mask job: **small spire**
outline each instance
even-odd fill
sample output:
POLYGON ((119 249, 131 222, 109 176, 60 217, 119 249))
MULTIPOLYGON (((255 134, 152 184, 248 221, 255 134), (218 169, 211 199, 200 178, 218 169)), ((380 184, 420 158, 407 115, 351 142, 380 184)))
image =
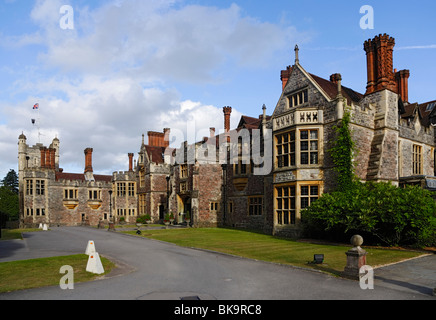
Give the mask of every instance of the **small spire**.
POLYGON ((263 126, 266 122, 266 112, 267 108, 265 104, 264 103, 262 108, 263 112, 262 120, 263 126))
POLYGON ((295 63, 296 65, 299 64, 299 49, 298 45, 296 45, 294 50, 295 52, 295 63))

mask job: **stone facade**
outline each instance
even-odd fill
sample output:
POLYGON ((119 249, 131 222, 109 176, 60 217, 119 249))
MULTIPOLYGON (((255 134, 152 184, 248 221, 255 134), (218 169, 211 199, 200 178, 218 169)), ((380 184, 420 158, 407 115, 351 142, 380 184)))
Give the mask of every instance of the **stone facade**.
POLYGON ((19 188, 20 210, 20 226, 25 227, 36 227, 40 224, 44 224, 64 226, 91 225, 97 225, 100 220, 108 218, 110 209, 109 192, 112 188, 111 176, 94 175, 92 167, 92 148, 85 149, 85 174, 79 174, 64 173, 63 169, 59 168, 59 141, 56 137, 49 148, 39 144, 29 148, 24 133, 19 138, 19 188))
POLYGON ((351 128, 356 147, 354 158, 356 176, 362 181, 386 181, 396 185, 417 184, 436 191, 435 164, 435 148, 436 100, 420 104, 408 102, 408 70, 393 70, 393 50, 396 40, 386 35, 380 35, 364 43, 367 62, 368 79, 366 92, 362 94, 342 85, 343 80, 340 74, 333 74, 327 79, 308 73, 299 63, 297 46, 295 64, 281 71, 282 93, 271 116, 267 116, 265 105, 259 117, 244 116, 233 130, 230 123, 231 107, 223 107, 224 133, 217 135, 212 127, 210 136, 191 144, 184 142, 177 150, 169 147, 171 131, 165 128, 163 132, 148 132, 148 145, 143 134, 137 163, 132 164, 133 154, 129 154, 129 170, 102 177, 93 176, 89 150, 85 152, 85 175, 64 175, 59 167, 59 142, 56 138, 48 149, 41 146, 28 147, 23 134, 19 139, 20 190, 23 222, 33 224, 43 221, 76 226, 86 220, 95 225, 99 219, 106 219, 111 208, 118 220, 122 217, 130 223, 139 215, 149 214, 154 222, 161 222, 169 212, 175 216, 175 223, 184 224, 188 213, 192 227, 232 226, 258 230, 266 233, 296 237, 300 234, 301 210, 317 200, 323 193, 332 191, 336 188, 334 164, 329 153, 336 136, 335 128, 347 110, 351 115, 351 128), (45 180, 46 193, 29 196, 25 194, 27 180, 33 180, 35 189, 38 180, 45 180), (37 208, 45 208, 45 216, 34 215, 37 208), (65 192, 71 189, 78 190, 71 200, 65 192), (89 199, 91 191, 97 191, 97 199, 89 199), (110 189, 113 193, 113 202, 108 203, 110 189), (26 215, 26 210, 33 207, 33 215, 26 215))

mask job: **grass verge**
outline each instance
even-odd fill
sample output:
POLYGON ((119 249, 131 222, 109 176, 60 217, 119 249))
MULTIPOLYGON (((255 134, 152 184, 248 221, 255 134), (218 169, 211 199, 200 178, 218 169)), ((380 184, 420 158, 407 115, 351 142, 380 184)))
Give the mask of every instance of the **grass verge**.
MULTIPOLYGON (((20 290, 59 285, 61 278, 66 274, 61 274, 60 270, 62 266, 67 265, 72 267, 74 271, 74 283, 86 282, 94 280, 104 275, 97 275, 92 273, 86 272, 86 268, 89 256, 83 254, 77 255, 38 259, 0 263, 0 293, 10 292, 20 290)), ((101 259, 106 275, 116 266, 113 262, 101 256, 101 259)))
MULTIPOLYGON (((315 269, 335 275, 340 275, 346 265, 346 256, 345 252, 349 250, 351 246, 339 245, 317 244, 281 238, 254 232, 223 228, 190 228, 188 229, 171 229, 143 230, 141 236, 172 243, 181 246, 205 249, 263 261, 315 269), (325 259, 322 265, 311 264, 315 254, 324 254, 325 259)), ((373 267, 393 263, 419 256, 424 252, 405 250, 398 250, 382 248, 367 248, 363 247, 367 252, 367 264, 373 267)), ((126 233, 135 235, 135 231, 130 231, 126 233)))
POLYGON ((18 239, 22 240, 22 233, 31 232, 39 232, 43 230, 39 229, 2 229, 1 233, 2 235, 0 239, 0 241, 3 240, 13 240, 18 239))

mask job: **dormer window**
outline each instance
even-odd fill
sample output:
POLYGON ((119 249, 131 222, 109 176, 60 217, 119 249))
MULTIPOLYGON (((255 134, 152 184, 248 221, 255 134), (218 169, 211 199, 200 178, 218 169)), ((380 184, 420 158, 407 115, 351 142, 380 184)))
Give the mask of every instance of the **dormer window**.
POLYGON ((301 91, 300 91, 289 96, 288 97, 288 102, 289 108, 297 107, 302 105, 308 102, 308 90, 306 89, 301 91))
POLYGON ((433 110, 436 105, 436 102, 431 102, 433 103, 429 103, 426 108, 426 112, 434 111, 433 110))

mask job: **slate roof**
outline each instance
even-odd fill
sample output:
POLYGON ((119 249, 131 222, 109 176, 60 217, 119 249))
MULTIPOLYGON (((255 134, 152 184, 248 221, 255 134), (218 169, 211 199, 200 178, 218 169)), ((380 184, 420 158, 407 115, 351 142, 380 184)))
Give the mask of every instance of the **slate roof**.
MULTIPOLYGON (((309 75, 313 78, 313 79, 324 91, 331 99, 337 98, 336 97, 338 93, 337 85, 335 83, 312 74, 309 75)), ((344 86, 342 86, 342 90, 341 91, 342 95, 346 98, 348 103, 351 104, 351 102, 358 103, 364 96, 364 95, 344 86)))
MULTIPOLYGON (((77 181, 82 181, 82 182, 86 181, 85 176, 84 174, 71 173, 57 172, 56 173, 56 181, 62 180, 77 181)), ((107 182, 111 182, 112 180, 112 176, 104 175, 98 175, 94 174, 94 177, 95 181, 107 182)))

